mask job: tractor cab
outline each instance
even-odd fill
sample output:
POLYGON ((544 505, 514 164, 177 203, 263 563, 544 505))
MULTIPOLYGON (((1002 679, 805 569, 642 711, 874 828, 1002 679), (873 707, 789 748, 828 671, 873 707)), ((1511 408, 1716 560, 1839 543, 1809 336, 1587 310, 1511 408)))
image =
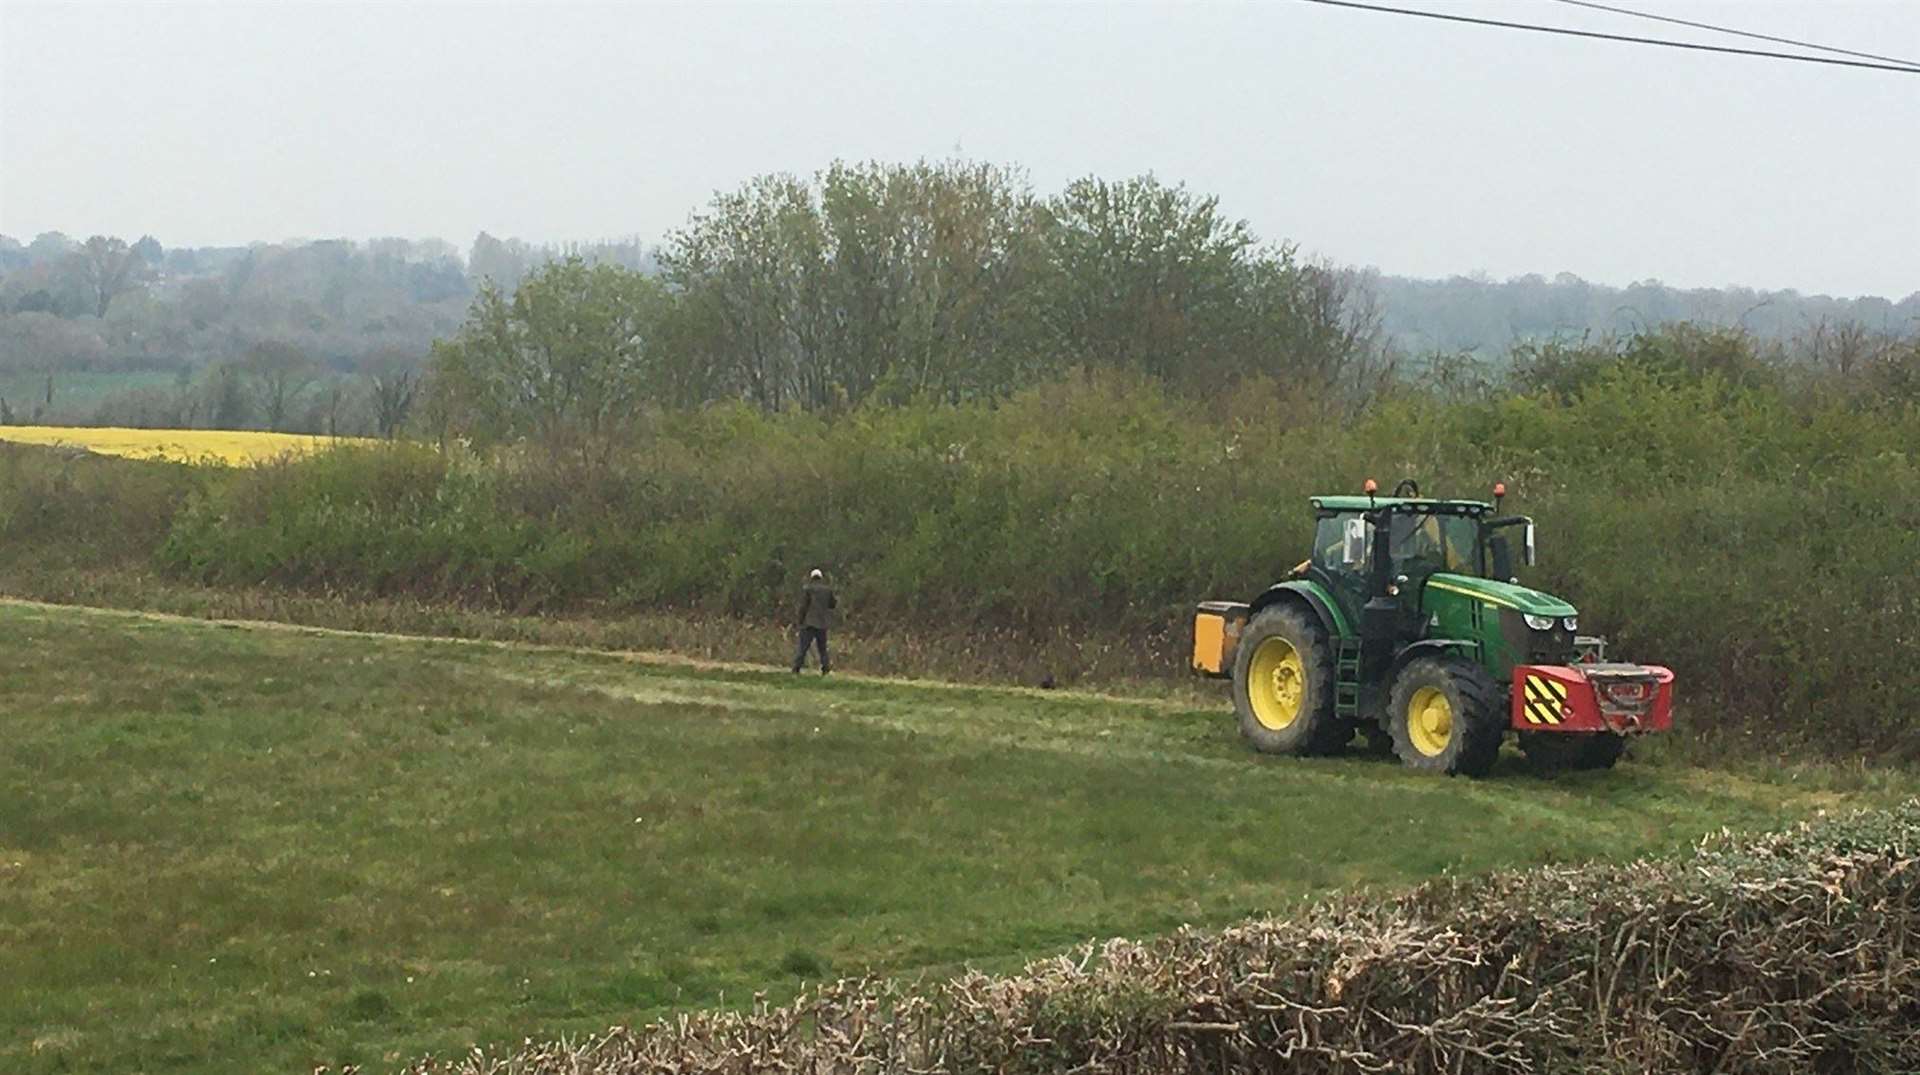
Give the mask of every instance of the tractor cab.
POLYGON ((1534 563, 1535 543, 1533 521, 1525 516, 1495 516, 1505 485, 1495 485, 1495 501, 1423 498, 1415 481, 1402 481, 1390 497, 1377 497, 1369 480, 1364 496, 1324 496, 1311 499, 1317 518, 1313 555, 1298 574, 1319 583, 1343 608, 1370 649, 1384 649, 1425 636, 1434 623, 1426 601, 1429 583, 1437 578, 1516 586, 1513 543, 1507 532, 1519 528, 1525 564, 1534 563))
POLYGON ((1490 767, 1505 732, 1516 731, 1527 754, 1576 768, 1612 765, 1628 735, 1670 727, 1671 671, 1655 666, 1604 663, 1602 640, 1576 636, 1576 609, 1558 597, 1520 584, 1515 565, 1535 563, 1535 527, 1529 516, 1499 514, 1505 485, 1496 483, 1492 501, 1426 498, 1411 479, 1383 497, 1370 479, 1361 494, 1312 497, 1317 522, 1309 558, 1250 602, 1201 602, 1194 621, 1193 668, 1199 673, 1232 680, 1243 734, 1262 752, 1309 754, 1337 751, 1357 732, 1390 747, 1414 768, 1478 775, 1490 767))

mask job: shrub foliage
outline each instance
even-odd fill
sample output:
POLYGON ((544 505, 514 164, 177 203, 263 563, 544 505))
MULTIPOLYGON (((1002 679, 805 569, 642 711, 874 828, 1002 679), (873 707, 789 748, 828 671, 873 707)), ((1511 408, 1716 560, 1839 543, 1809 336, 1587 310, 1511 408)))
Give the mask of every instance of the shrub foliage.
POLYGON ((1296 920, 1257 920, 1215 934, 1189 930, 1152 942, 1113 941, 997 978, 976 973, 930 987, 877 980, 841 981, 783 1006, 681 1016, 638 1030, 617 1029, 587 1041, 531 1045, 513 1053, 416 1062, 409 1075, 626 1075, 630 1073, 1053 1072, 1128 1075, 1186 1072, 1410 1073, 1669 1072, 1779 1073, 1912 1071, 1920 1066, 1920 802, 1899 809, 1822 820, 1769 836, 1709 838, 1689 857, 1613 866, 1557 867, 1429 884, 1398 901, 1348 899, 1316 908, 1296 920))
POLYGON ((762 411, 743 402, 661 413, 595 450, 530 440, 481 451, 408 445, 357 447, 216 474, 154 465, 131 471, 13 451, 0 459, 0 534, 18 555, 146 557, 168 574, 205 583, 443 601, 521 612, 682 609, 768 619, 785 613, 796 578, 816 564, 836 574, 851 623, 995 637, 1076 634, 1133 648, 1143 671, 1180 674, 1192 601, 1251 595, 1304 555, 1311 531, 1307 496, 1413 475, 1429 493, 1474 496, 1506 480, 1509 506, 1539 520, 1543 560, 1526 580, 1571 599, 1623 657, 1671 664, 1681 676, 1690 727, 1718 726, 1779 750, 1920 752, 1920 731, 1901 714, 1920 677, 1909 656, 1920 631, 1920 602, 1905 583, 1920 558, 1920 408, 1896 394, 1865 394, 1736 352, 1745 341, 1689 331, 1553 356, 1553 368, 1523 364, 1518 384, 1467 392, 1401 387, 1349 412, 1257 378, 1208 403, 1123 372, 1076 376, 1032 386, 1003 401, 861 406, 841 415, 762 411))

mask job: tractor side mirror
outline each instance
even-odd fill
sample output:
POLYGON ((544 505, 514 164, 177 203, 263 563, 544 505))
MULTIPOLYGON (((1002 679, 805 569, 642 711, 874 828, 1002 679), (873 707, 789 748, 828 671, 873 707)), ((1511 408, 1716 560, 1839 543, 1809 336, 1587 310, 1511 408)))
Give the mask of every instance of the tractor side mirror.
POLYGON ((1489 539, 1488 546, 1491 577, 1503 581, 1514 579, 1512 550, 1510 542, 1503 536, 1497 536, 1489 539))
POLYGON ((1536 552, 1535 525, 1530 521, 1525 524, 1524 533, 1523 559, 1525 564, 1530 567, 1534 566, 1536 562, 1536 552))
POLYGON ((1365 519, 1354 517, 1345 521, 1342 549, 1342 561, 1346 567, 1358 567, 1366 562, 1367 536, 1365 519))

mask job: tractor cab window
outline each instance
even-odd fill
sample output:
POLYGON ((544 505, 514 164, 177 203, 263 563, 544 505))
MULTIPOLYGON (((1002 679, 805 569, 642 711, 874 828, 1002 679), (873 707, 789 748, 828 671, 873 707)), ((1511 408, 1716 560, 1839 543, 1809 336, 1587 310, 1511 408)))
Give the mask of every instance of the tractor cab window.
POLYGON ((1441 571, 1473 575, 1479 575, 1478 530, 1476 522, 1469 516, 1437 514, 1397 514, 1391 519, 1389 551, 1397 572, 1411 576, 1441 571))
MULTIPOLYGON (((1334 576, 1363 574, 1365 570, 1365 560, 1359 565, 1350 565, 1345 562, 1345 545, 1346 529, 1349 521, 1360 518, 1359 513, 1344 513, 1323 517, 1318 520, 1314 542, 1312 563, 1334 576)), ((1371 546, 1373 527, 1369 524, 1366 528, 1369 550, 1371 546)))

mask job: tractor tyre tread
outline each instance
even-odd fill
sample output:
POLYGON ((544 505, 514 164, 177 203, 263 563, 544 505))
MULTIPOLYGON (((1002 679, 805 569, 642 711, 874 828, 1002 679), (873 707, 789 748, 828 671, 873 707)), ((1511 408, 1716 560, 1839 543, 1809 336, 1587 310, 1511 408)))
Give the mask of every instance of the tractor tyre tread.
POLYGON ((1390 687, 1389 726, 1396 754, 1408 768, 1451 775, 1484 776, 1494 767, 1506 730, 1505 711, 1500 687, 1478 662, 1452 655, 1415 658, 1399 671, 1390 687), (1427 755, 1414 746, 1407 729, 1407 712, 1413 690, 1423 686, 1438 687, 1447 692, 1457 712, 1457 732, 1446 750, 1438 755, 1427 755))
POLYGON ((1231 687, 1241 734, 1257 752, 1300 756, 1327 755, 1340 751, 1352 736, 1352 726, 1335 715, 1335 669, 1325 629, 1301 610, 1283 605, 1263 610, 1250 621, 1236 646, 1231 687), (1301 658, 1307 689, 1300 714, 1287 729, 1269 729, 1254 716, 1248 696, 1247 671, 1259 642, 1278 633, 1287 638, 1301 658))

